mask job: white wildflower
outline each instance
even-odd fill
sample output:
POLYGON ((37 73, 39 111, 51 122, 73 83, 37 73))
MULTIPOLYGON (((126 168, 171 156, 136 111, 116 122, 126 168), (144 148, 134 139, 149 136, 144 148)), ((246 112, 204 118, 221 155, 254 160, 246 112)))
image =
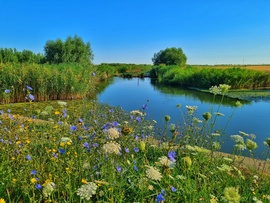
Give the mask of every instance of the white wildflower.
POLYGON ((56 185, 54 184, 56 183, 50 182, 49 182, 45 184, 43 188, 42 192, 45 198, 49 197, 52 193, 53 192, 56 185))
POLYGON ((79 197, 80 196, 81 199, 86 199, 88 202, 95 193, 96 195, 96 190, 98 186, 94 183, 93 182, 89 182, 89 183, 83 185, 78 189, 77 189, 76 193, 79 197))

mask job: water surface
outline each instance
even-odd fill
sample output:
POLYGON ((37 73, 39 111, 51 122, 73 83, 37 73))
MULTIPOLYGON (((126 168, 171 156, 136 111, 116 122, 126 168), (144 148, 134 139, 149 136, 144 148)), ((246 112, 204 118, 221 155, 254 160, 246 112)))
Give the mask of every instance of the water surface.
POLYGON ((224 139, 225 142, 222 147, 221 151, 231 153, 233 149, 233 142, 229 139, 230 135, 239 134, 239 131, 256 135, 256 141, 259 147, 255 152, 255 157, 264 158, 267 149, 263 143, 266 138, 270 137, 270 103, 262 101, 252 102, 242 101, 243 105, 241 108, 237 108, 235 104, 237 100, 228 98, 225 98, 221 106, 220 103, 221 97, 217 97, 214 99, 212 94, 170 86, 159 85, 149 78, 142 79, 138 78, 126 79, 116 77, 111 80, 109 85, 98 95, 98 102, 108 104, 114 106, 120 106, 127 111, 140 110, 147 100, 149 100, 146 111, 148 119, 152 119, 157 121, 160 128, 164 127, 164 116, 168 114, 171 118, 171 123, 183 123, 179 108, 175 108, 177 104, 181 104, 181 112, 186 113, 186 106, 199 106, 195 116, 201 119, 203 113, 213 110, 213 112, 218 110, 225 115, 219 119, 217 128, 224 128, 226 125, 230 116, 232 116, 226 129, 224 139))

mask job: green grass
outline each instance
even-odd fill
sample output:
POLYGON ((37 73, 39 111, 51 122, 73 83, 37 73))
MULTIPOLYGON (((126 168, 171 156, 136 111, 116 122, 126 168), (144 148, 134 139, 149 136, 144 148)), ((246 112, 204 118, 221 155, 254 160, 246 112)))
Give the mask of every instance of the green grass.
MULTIPOLYGON (((98 104, 94 101, 84 100, 79 102, 75 101, 63 102, 36 103, 34 102, 2 106, 5 114, 0 116, 1 123, 0 127, 0 202, 54 202, 217 202, 256 202, 255 199, 270 203, 269 181, 270 177, 266 172, 270 169, 264 166, 262 171, 255 168, 243 167, 233 155, 226 158, 218 154, 220 137, 225 136, 222 129, 216 129, 214 123, 218 122, 220 114, 215 114, 216 109, 203 115, 196 115, 196 107, 189 106, 176 108, 185 120, 185 125, 178 126, 170 122, 169 115, 164 118, 166 125, 165 129, 159 129, 154 121, 143 119, 148 108, 126 113, 123 109, 98 104), (162 137, 156 137, 156 130, 162 130, 162 137), (42 121, 36 123, 33 115, 42 121), (19 118, 18 113, 28 119, 19 118), (42 122, 48 119, 50 122, 42 122), (162 139, 163 135, 166 139, 162 139)), ((248 139, 254 142, 254 138, 247 133, 239 132, 239 138, 235 140, 234 154, 241 155, 240 144, 246 150, 250 149, 251 157, 255 146, 248 139)), ((151 106, 151 101, 146 103, 151 106)))

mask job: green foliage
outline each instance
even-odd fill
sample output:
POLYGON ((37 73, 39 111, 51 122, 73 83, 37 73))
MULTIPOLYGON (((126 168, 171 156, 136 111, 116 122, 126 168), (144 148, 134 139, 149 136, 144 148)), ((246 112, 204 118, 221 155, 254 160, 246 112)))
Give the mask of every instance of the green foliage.
POLYGON ((231 68, 201 68, 190 66, 183 68, 179 69, 179 66, 154 66, 150 73, 151 77, 158 78, 158 81, 162 83, 167 84, 179 85, 183 87, 188 87, 207 88, 215 85, 216 84, 230 84, 232 89, 250 89, 270 86, 270 75, 266 73, 258 71, 235 67, 231 68))
POLYGON ((84 43, 82 39, 76 35, 74 37, 70 37, 70 35, 64 42, 60 39, 47 41, 45 46, 44 47, 46 61, 50 63, 50 64, 53 63, 57 64, 62 63, 71 63, 90 64, 92 61, 94 56, 90 46, 90 42, 84 43))
POLYGON ((16 49, 0 48, 0 63, 36 63, 40 64, 45 62, 44 60, 44 56, 41 54, 40 53, 36 54, 29 50, 24 50, 21 52, 17 51, 16 49))
POLYGON ((4 64, 0 65, 0 101, 4 103, 6 95, 7 94, 3 93, 8 88, 11 92, 7 95, 9 95, 9 102, 24 102, 27 94, 26 86, 31 86, 34 90, 33 94, 36 101, 60 99, 83 98, 87 96, 93 96, 95 89, 95 77, 92 77, 93 69, 88 66, 84 66, 70 63, 71 64, 49 65, 48 64, 40 65, 36 64, 32 65, 8 64, 4 64))
POLYGON ((174 48, 166 48, 165 50, 161 50, 157 53, 155 53, 153 58, 152 59, 154 65, 159 65, 163 64, 168 65, 174 65, 185 66, 186 64, 187 58, 182 49, 181 48, 177 48, 173 47, 174 48))
POLYGON ((95 65, 95 69, 96 68, 99 75, 101 75, 101 78, 105 79, 113 76, 132 77, 142 77, 146 76, 151 69, 152 67, 151 65, 143 64, 133 64, 115 63, 102 63, 99 65, 95 65))

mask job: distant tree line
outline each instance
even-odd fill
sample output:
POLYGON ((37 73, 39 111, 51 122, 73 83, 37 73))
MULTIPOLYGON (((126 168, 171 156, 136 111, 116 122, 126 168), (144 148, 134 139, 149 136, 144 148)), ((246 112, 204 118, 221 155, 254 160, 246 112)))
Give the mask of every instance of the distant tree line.
POLYGON ((15 47, 14 49, 8 48, 0 48, 0 63, 33 63, 40 64, 45 63, 45 59, 44 55, 40 54, 41 53, 36 54, 29 50, 17 51, 15 47))
POLYGON ((0 63, 29 63, 42 64, 47 63, 51 64, 70 63, 91 64, 94 56, 90 46, 89 42, 85 43, 81 38, 76 35, 73 37, 68 37, 64 42, 60 39, 54 40, 48 40, 45 45, 44 50, 45 54, 39 54, 41 53, 36 54, 29 50, 17 51, 16 48, 12 49, 13 48, 0 48, 0 63))

